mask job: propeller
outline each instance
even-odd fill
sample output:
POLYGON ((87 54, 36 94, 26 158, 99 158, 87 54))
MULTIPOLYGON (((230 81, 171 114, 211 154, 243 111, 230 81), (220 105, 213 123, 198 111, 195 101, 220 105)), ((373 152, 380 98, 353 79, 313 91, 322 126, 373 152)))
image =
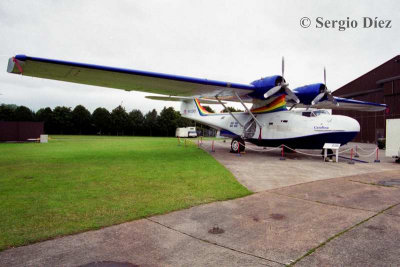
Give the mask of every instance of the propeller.
POLYGON ((324 66, 324 83, 320 88, 320 93, 311 101, 311 105, 316 105, 322 98, 326 96, 328 100, 337 106, 338 106, 338 103, 331 93, 331 91, 329 91, 326 85, 326 69, 324 66))
POLYGON ((282 57, 282 82, 276 86, 272 88, 264 94, 264 98, 267 98, 277 93, 281 90, 283 89, 283 90, 288 96, 291 99, 297 103, 300 103, 300 101, 298 97, 296 95, 288 86, 289 84, 285 82, 284 75, 285 64, 284 63, 284 57, 282 57))

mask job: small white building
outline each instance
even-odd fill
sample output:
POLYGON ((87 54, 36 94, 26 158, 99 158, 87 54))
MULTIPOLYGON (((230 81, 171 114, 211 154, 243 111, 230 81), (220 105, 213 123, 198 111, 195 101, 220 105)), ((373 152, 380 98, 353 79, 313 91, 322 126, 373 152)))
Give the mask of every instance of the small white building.
POLYGON ((186 127, 182 128, 177 128, 176 131, 176 137, 197 137, 196 127, 186 127))
POLYGON ((386 122, 386 156, 389 157, 396 158, 398 163, 400 160, 399 161, 400 154, 400 119, 387 119, 386 122))

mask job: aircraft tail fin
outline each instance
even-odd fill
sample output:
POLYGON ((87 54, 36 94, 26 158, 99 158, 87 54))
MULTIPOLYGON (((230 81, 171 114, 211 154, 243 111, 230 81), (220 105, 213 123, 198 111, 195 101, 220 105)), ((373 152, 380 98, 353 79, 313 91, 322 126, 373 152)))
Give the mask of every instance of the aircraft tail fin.
POLYGON ((171 96, 146 96, 146 98, 154 100, 173 101, 181 101, 181 107, 180 112, 183 117, 189 118, 193 118, 201 116, 206 116, 210 114, 202 105, 201 107, 201 103, 206 104, 218 104, 219 102, 215 100, 209 99, 199 99, 191 97, 171 96))
POLYGON ((183 117, 190 118, 195 118, 200 116, 200 114, 197 107, 195 99, 192 99, 188 100, 183 100, 181 103, 181 105, 180 112, 183 117))
POLYGON ((190 118, 205 116, 206 116, 212 113, 206 110, 202 105, 201 107, 200 100, 198 99, 193 99, 191 100, 186 100, 182 101, 181 108, 180 113, 181 111, 181 115, 185 117, 190 118))

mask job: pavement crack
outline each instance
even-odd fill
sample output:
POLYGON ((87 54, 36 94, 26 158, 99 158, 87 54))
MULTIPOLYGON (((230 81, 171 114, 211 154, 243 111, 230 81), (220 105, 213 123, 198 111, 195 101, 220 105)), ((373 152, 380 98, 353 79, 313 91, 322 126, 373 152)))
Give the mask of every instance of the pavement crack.
POLYGON ((312 254, 317 250, 324 246, 331 241, 336 238, 366 222, 379 215, 385 213, 383 212, 387 211, 400 204, 400 202, 398 203, 393 205, 380 211, 373 215, 354 225, 336 234, 329 238, 328 239, 317 246, 311 249, 306 253, 302 256, 291 263, 287 266, 293 266, 300 261, 306 257, 312 254))
POLYGON ((169 226, 156 221, 149 218, 144 218, 147 220, 154 223, 164 227, 171 230, 187 236, 200 241, 216 246, 236 252, 242 254, 261 259, 267 261, 282 265, 283 266, 287 265, 286 264, 273 260, 256 255, 243 251, 228 247, 224 245, 209 241, 210 240, 203 239, 192 235, 178 230, 169 226))
POLYGON ((385 213, 386 216, 389 216, 400 217, 400 215, 389 213, 385 213))
POLYGON ((396 188, 396 187, 389 185, 382 185, 375 183, 372 182, 368 183, 370 182, 365 182, 353 180, 350 179, 349 181, 356 183, 364 184, 366 185, 370 185, 382 187, 396 188))
MULTIPOLYGON (((315 180, 304 182, 297 183, 289 185, 283 186, 276 188, 268 189, 259 191, 256 193, 267 192, 272 192, 273 190, 289 188, 295 187, 300 185, 304 185, 314 183, 322 183, 326 181, 331 181, 335 180, 339 178, 341 179, 345 179, 353 177, 356 175, 362 175, 367 173, 360 173, 358 174, 357 174, 341 176, 326 178, 315 180)), ((377 175, 395 171, 396 170, 387 170, 385 171, 370 172, 367 174, 372 174, 377 175)))
POLYGON ((275 195, 283 196, 295 199, 311 202, 324 205, 349 209, 363 211, 371 212, 375 212, 377 211, 365 209, 359 208, 350 207, 334 204, 321 201, 315 200, 306 199, 298 197, 297 197, 290 195, 283 194, 271 191, 270 193, 277 194, 275 195))

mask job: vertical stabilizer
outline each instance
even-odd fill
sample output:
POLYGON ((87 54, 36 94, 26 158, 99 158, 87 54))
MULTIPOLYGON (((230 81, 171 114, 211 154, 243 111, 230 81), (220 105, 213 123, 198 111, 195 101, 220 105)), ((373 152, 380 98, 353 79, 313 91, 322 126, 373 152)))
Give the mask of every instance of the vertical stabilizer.
POLYGON ((192 119, 200 117, 200 115, 199 111, 197 107, 197 104, 195 99, 191 99, 189 100, 185 100, 181 102, 181 107, 180 112, 183 117, 192 119))
POLYGON ((198 99, 193 99, 189 100, 185 100, 182 102, 181 109, 181 115, 185 117, 202 117, 210 115, 211 113, 208 111, 202 106, 201 107, 200 100, 198 99))

